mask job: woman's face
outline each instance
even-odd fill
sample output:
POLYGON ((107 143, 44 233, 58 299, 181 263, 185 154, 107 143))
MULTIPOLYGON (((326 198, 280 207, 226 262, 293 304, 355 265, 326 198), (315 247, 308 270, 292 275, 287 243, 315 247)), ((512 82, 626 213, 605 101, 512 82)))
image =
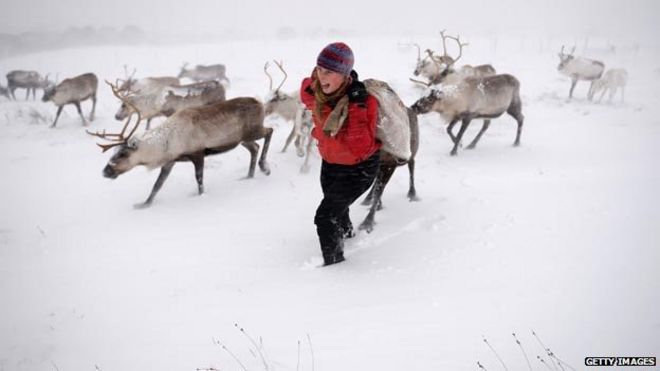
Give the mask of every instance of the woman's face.
POLYGON ((322 91, 327 95, 334 93, 343 84, 346 79, 346 76, 336 72, 317 66, 316 69, 317 75, 322 91))

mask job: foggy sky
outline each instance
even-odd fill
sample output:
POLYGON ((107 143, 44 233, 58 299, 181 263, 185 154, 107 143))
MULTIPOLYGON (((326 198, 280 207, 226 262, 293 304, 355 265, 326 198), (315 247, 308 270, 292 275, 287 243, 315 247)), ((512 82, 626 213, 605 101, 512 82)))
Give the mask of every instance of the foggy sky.
POLYGON ((655 36, 658 32, 660 2, 656 0, 503 0, 492 1, 474 0, 455 1, 433 0, 414 0, 400 1, 395 4, 381 1, 334 0, 330 1, 288 0, 271 1, 239 0, 228 1, 212 0, 159 1, 149 0, 3 0, 0 33, 19 33, 27 31, 60 31, 72 26, 114 27, 119 28, 133 24, 152 34, 219 34, 231 29, 258 34, 266 34, 282 27, 290 27, 296 30, 308 30, 314 27, 348 30, 356 33, 395 32, 436 32, 441 29, 464 33, 528 33, 558 35, 585 35, 635 37, 655 36))

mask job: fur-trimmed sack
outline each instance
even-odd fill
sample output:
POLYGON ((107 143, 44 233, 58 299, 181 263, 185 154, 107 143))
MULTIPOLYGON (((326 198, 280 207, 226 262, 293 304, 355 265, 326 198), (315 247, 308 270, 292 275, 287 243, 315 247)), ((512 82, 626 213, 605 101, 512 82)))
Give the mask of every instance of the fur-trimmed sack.
POLYGON ((411 155, 411 138, 409 118, 407 108, 396 93, 386 82, 373 79, 367 79, 363 81, 370 95, 374 96, 377 100, 379 104, 377 130, 377 138, 381 141, 383 150, 395 156, 401 160, 406 161, 410 159, 411 155))

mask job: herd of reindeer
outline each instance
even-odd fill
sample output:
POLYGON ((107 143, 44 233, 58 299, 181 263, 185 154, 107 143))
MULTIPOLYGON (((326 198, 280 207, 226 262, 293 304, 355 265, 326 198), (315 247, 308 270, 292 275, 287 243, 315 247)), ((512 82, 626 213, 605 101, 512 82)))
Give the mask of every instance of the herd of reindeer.
MULTIPOLYGON (((298 156, 305 157, 301 170, 306 172, 313 141, 311 137, 312 117, 300 100, 298 92, 286 93, 280 90, 288 76, 282 63, 274 61, 284 78, 274 90, 268 62, 264 65, 270 92, 264 103, 250 96, 226 100, 225 87, 229 85, 225 66, 221 64, 188 68, 185 64, 177 77, 148 77, 137 79, 125 68, 125 78, 107 83, 120 104, 115 119, 125 122, 120 133, 86 132, 108 142, 99 145, 103 151, 117 147, 103 171, 104 176, 113 179, 139 165, 161 170, 146 201, 135 207, 149 206, 167 178, 176 162, 193 162, 199 195, 203 193, 204 160, 206 156, 226 152, 242 144, 251 154, 247 178, 253 178, 257 162, 261 171, 268 175, 270 170, 266 159, 273 129, 264 125, 265 116, 277 115, 294 124, 282 152, 294 141, 298 156), (167 119, 160 125, 150 129, 150 120, 163 115, 167 119), (142 120, 146 120, 146 130, 142 136, 134 136, 142 120), (264 142, 260 157, 257 141, 263 138, 264 142), (180 84, 184 77, 194 83, 180 84)), ((415 158, 419 144, 418 115, 436 111, 449 123, 446 130, 453 144, 450 155, 456 155, 464 133, 473 119, 484 119, 480 131, 466 148, 473 149, 489 126, 491 120, 507 113, 517 121, 517 129, 513 146, 519 146, 524 119, 520 95, 520 82, 511 74, 498 74, 490 64, 456 67, 466 43, 441 31, 443 54, 427 49, 424 59, 417 44, 417 63, 411 81, 431 91, 406 109, 409 119, 411 157, 405 161, 382 151, 380 169, 375 181, 363 204, 372 206, 360 228, 369 232, 373 229, 375 212, 382 207, 381 196, 396 167, 407 164, 409 169, 409 200, 417 200, 414 179, 415 158), (459 54, 453 57, 448 54, 447 41, 456 42, 459 54), (460 121, 461 125, 456 135, 452 129, 460 121)), ((91 99, 93 104, 88 120, 94 120, 98 82, 97 76, 91 72, 55 83, 35 71, 12 71, 7 74, 7 87, 0 86, 0 94, 12 100, 18 87, 26 89, 26 101, 30 95, 35 99, 36 89, 43 89, 43 102, 52 101, 58 108, 51 128, 55 126, 64 106, 70 104, 75 106, 84 126, 89 125, 81 109, 81 102, 91 99)), ((608 91, 611 99, 620 88, 622 101, 628 73, 622 69, 611 69, 606 72, 604 62, 574 56, 575 47, 569 54, 561 47, 558 71, 571 78, 569 100, 578 81, 591 81, 587 97, 590 101, 600 92, 599 102, 608 91)))

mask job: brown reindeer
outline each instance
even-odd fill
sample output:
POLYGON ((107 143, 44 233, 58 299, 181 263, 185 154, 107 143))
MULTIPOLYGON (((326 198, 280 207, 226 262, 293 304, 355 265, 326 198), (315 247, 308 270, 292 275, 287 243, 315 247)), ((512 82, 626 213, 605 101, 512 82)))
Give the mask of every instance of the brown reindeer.
POLYGON ((42 78, 38 72, 34 71, 15 70, 8 73, 6 76, 8 84, 7 88, 13 99, 16 99, 14 92, 17 88, 26 88, 26 101, 29 97, 31 91, 32 92, 33 100, 36 99, 36 89, 44 89, 49 86, 48 78, 42 78))
POLYGON ((522 113, 522 106, 519 94, 519 82, 513 75, 503 74, 482 78, 469 77, 462 80, 456 85, 446 86, 444 91, 434 90, 427 96, 423 97, 413 104, 411 108, 418 114, 422 114, 434 111, 438 112, 449 124, 447 131, 454 144, 451 154, 455 156, 462 137, 472 119, 479 118, 485 119, 481 130, 467 148, 471 149, 475 148, 479 140, 490 124, 491 119, 499 117, 505 112, 512 116, 517 121, 518 127, 514 146, 519 146, 524 117, 522 113), (462 123, 458 135, 454 136, 452 130, 454 126, 460 119, 462 123))
POLYGON ((58 119, 65 105, 70 104, 75 105, 84 125, 87 126, 88 124, 81 110, 81 102, 91 98, 93 103, 89 118, 90 122, 94 120, 96 101, 96 97, 98 82, 96 75, 92 73, 87 73, 82 75, 67 79, 56 85, 45 89, 42 99, 43 102, 52 101, 58 108, 55 119, 50 127, 55 127, 58 119))
MULTIPOLYGON (((160 126, 148 131, 141 138, 133 137, 141 119, 139 110, 133 107, 137 121, 128 135, 124 135, 133 115, 127 119, 122 131, 118 134, 94 133, 87 133, 113 142, 107 144, 98 144, 105 151, 113 147, 118 147, 103 171, 103 176, 113 179, 139 165, 152 169, 160 166, 161 171, 146 201, 135 206, 139 208, 149 206, 167 178, 176 162, 191 161, 194 166, 199 195, 203 193, 204 156, 226 152, 240 145, 244 146, 251 154, 250 164, 247 178, 253 178, 259 150, 256 140, 264 138, 264 145, 258 162, 262 172, 269 176, 270 172, 266 157, 273 129, 263 126, 264 115, 262 103, 253 98, 241 97, 209 105, 184 109, 173 114, 160 126)), ((108 83, 116 96, 127 104, 132 104, 119 93, 114 85, 108 83)))
POLYGON ((407 196, 410 201, 419 201, 414 184, 415 159, 419 146, 419 132, 417 115, 412 109, 406 108, 409 120, 411 157, 404 161, 385 150, 381 150, 380 155, 380 163, 378 172, 372 188, 362 203, 364 205, 371 205, 369 212, 358 228, 370 232, 373 230, 375 223, 375 215, 377 211, 382 209, 382 195, 386 186, 391 178, 397 167, 407 164, 409 173, 409 190, 407 196))

